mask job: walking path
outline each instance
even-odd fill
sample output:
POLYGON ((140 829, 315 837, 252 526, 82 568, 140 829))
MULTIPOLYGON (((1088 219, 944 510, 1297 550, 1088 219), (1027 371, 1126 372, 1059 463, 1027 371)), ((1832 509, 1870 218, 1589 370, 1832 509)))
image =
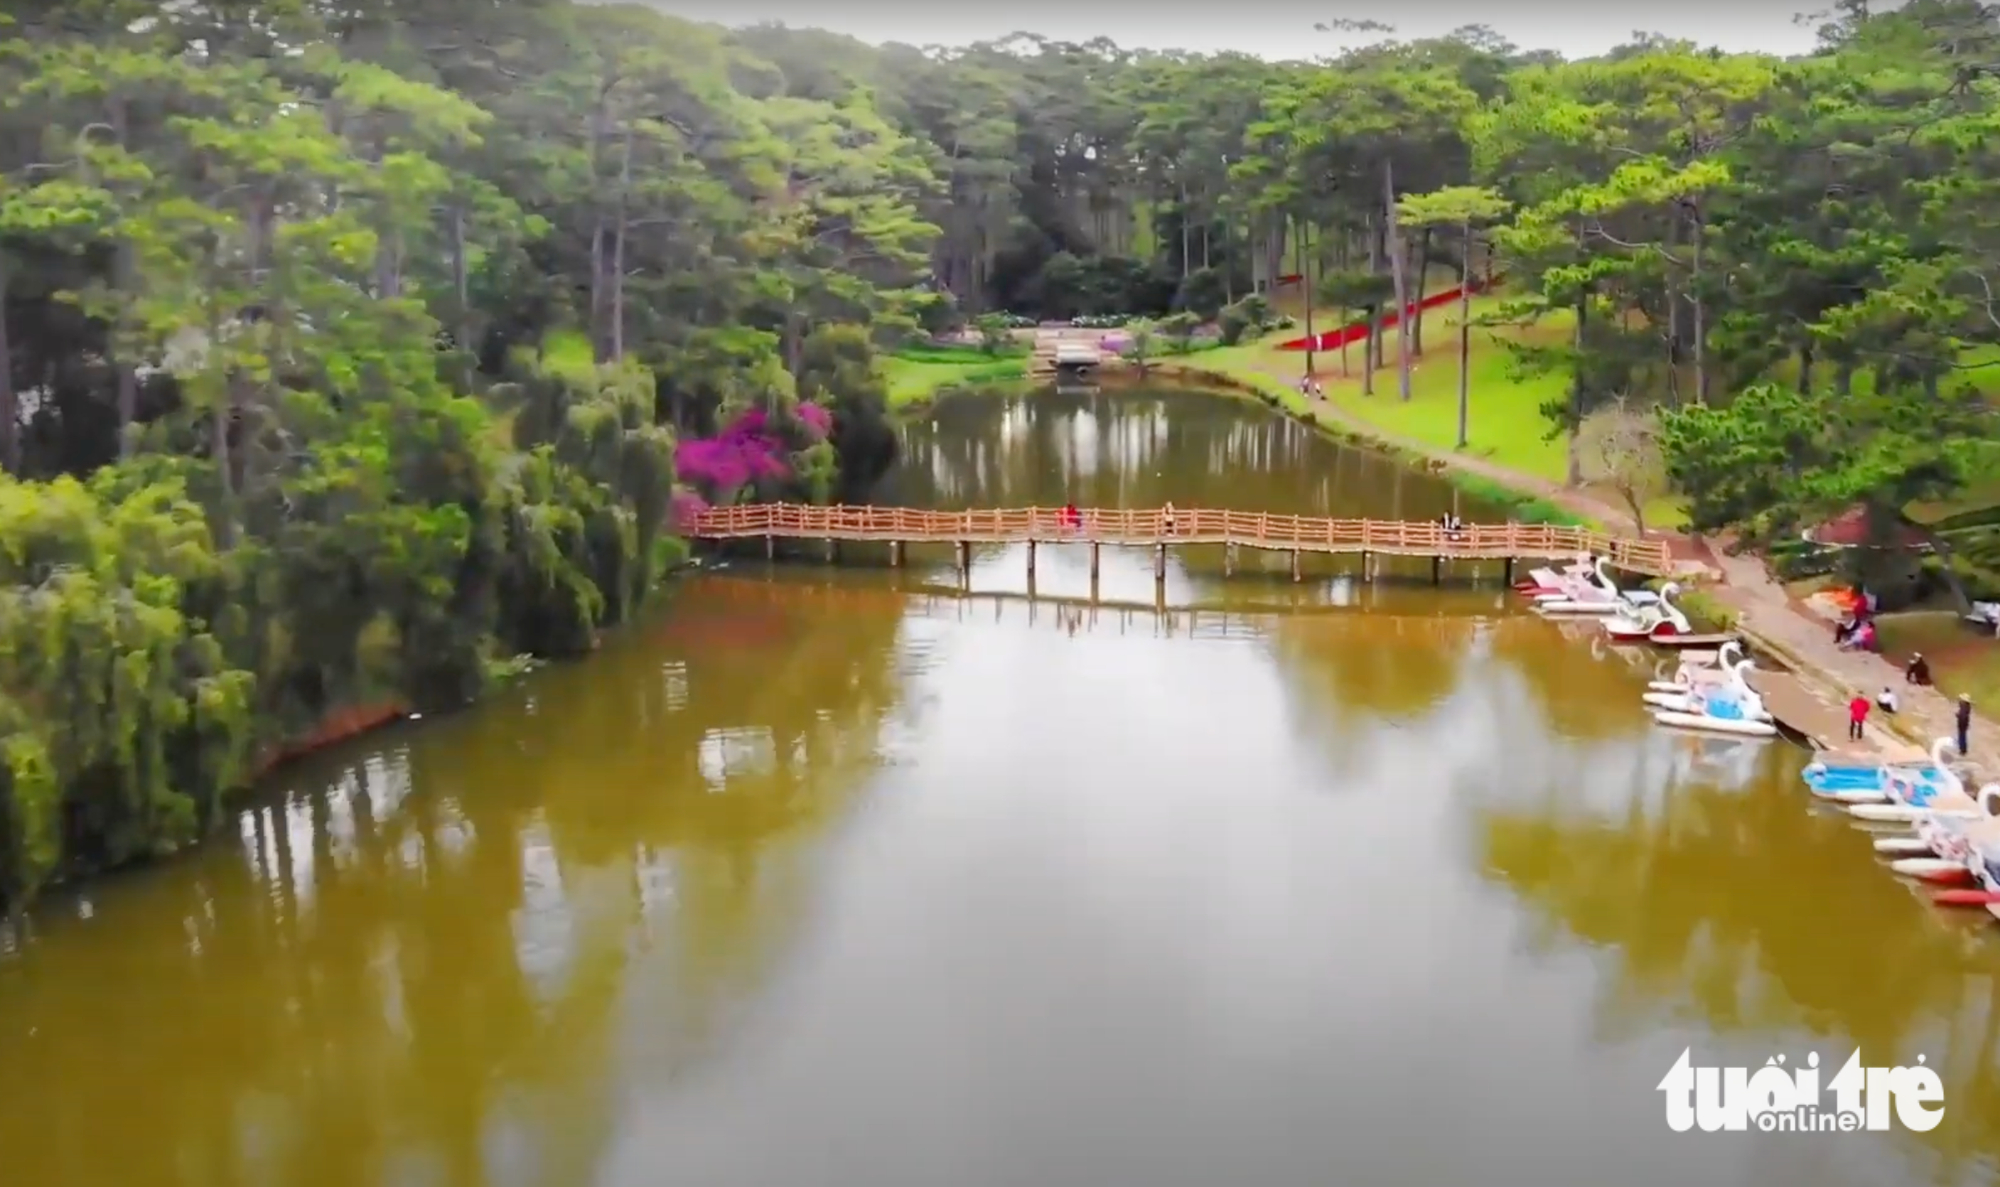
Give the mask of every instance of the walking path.
MULTIPOLYGON (((1667 542, 1677 562, 1709 571, 1721 579, 1711 594, 1738 615, 1737 629, 1793 667, 1812 691, 1845 714, 1845 703, 1858 692, 1872 700, 1885 686, 1896 690, 1901 710, 1892 716, 1872 711, 1867 729, 1869 739, 1885 750, 1900 750, 1909 742, 1927 748, 1936 738, 1955 736, 1955 701, 1932 687, 1906 685, 1901 671, 1877 654, 1838 649, 1833 639, 1833 624, 1793 598, 1758 556, 1735 556, 1679 533, 1646 532, 1645 537, 1667 542)), ((1308 403, 1316 417, 1397 448, 1433 459, 1443 466, 1482 477, 1601 523, 1612 532, 1639 534, 1627 510, 1588 491, 1575 490, 1474 457, 1441 452, 1434 446, 1392 434, 1351 416, 1322 397, 1308 403)), ((2000 725, 1974 712, 1967 760, 1981 771, 2000 774, 2000 725)))

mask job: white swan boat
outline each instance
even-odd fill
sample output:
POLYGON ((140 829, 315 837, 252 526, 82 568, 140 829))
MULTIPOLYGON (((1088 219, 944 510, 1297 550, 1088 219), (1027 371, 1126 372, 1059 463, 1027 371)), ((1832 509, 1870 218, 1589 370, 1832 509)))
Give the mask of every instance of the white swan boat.
POLYGON ((1672 727, 1751 736, 1773 736, 1778 729, 1760 698, 1743 675, 1753 666, 1753 661, 1744 658, 1731 669, 1732 679, 1726 684, 1690 689, 1686 694, 1646 693, 1643 699, 1655 707, 1652 716, 1656 723, 1672 727))
POLYGON ((1577 581, 1567 594, 1545 594, 1537 598, 1535 609, 1546 614, 1609 614, 1636 615, 1640 609, 1658 602, 1658 595, 1644 590, 1621 592, 1609 574, 1608 560, 1598 557, 1593 575, 1587 580, 1577 581))
POLYGON ((1656 680, 1649 682, 1649 692, 1682 693, 1699 686, 1726 683, 1731 679, 1731 670, 1734 664, 1744 656, 1741 642, 1732 639, 1724 643, 1716 653, 1706 658, 1684 656, 1671 680, 1656 680))
POLYGON ((1955 778, 1945 762, 1943 749, 1951 745, 1951 739, 1939 739, 1928 755, 1894 760, 1822 760, 1811 763, 1800 774, 1814 797, 1842 803, 1879 803, 1891 800, 1890 784, 1897 780, 1929 784, 1933 792, 1956 786, 1949 781, 1955 778))
POLYGON ((1577 584, 1589 581, 1595 571, 1596 557, 1587 553, 1579 556, 1577 561, 1559 571, 1548 568, 1537 568, 1531 571, 1527 579, 1516 583, 1514 587, 1517 592, 1534 597, 1546 595, 1568 596, 1577 584))
POLYGON ((1617 642, 1631 642, 1693 633, 1691 624, 1682 612, 1670 602, 1670 598, 1680 591, 1677 583, 1668 583, 1661 588, 1652 602, 1634 605, 1632 614, 1622 611, 1603 622, 1605 634, 1617 642))
POLYGON ((1975 886, 1986 892, 1986 900, 1982 904, 1995 918, 2000 918, 2000 897, 2000 818, 1988 818, 1965 825, 1963 835, 1971 853, 1965 865, 1975 886))
POLYGON ((1940 818, 1974 819, 1987 813, 1982 808, 1988 789, 2000 798, 2000 788, 1982 788, 1978 802, 1966 792, 1962 781, 1944 760, 1945 751, 1953 747, 1953 739, 1939 738, 1931 748, 1931 771, 1923 773, 1891 768, 1886 770, 1881 784, 1886 802, 1848 804, 1845 810, 1858 819, 1874 823, 1901 823, 1913 825, 1940 818))

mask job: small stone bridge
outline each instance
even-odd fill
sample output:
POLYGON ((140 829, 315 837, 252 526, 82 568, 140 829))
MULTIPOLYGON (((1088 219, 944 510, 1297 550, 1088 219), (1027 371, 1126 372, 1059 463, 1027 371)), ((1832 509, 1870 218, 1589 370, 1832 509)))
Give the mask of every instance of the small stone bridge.
POLYGON ((905 546, 912 542, 948 542, 957 545, 960 569, 968 567, 972 543, 1026 543, 1031 572, 1037 543, 1085 543, 1091 546, 1091 574, 1096 576, 1101 545, 1154 547, 1156 576, 1164 579, 1166 547, 1184 544, 1218 544, 1292 553, 1295 578, 1300 553, 1360 554, 1365 562, 1372 556, 1412 556, 1432 559, 1434 575, 1446 560, 1502 560, 1511 569, 1518 560, 1573 560, 1586 553, 1601 556, 1619 570, 1651 576, 1671 575, 1673 563, 1665 543, 1609 535, 1565 525, 1468 524, 1448 533, 1440 523, 1327 518, 1214 509, 1082 509, 1074 521, 1060 508, 942 511, 875 506, 821 506, 790 504, 751 504, 705 510, 686 529, 694 539, 764 538, 769 553, 779 538, 889 542, 892 562, 901 565, 905 546))

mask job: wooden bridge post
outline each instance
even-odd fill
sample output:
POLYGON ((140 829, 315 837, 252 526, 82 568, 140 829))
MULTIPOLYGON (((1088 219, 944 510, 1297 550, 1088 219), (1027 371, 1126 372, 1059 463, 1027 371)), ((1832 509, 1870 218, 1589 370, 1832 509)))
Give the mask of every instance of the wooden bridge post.
POLYGON ((1225 545, 1225 577, 1234 577, 1237 561, 1237 546, 1233 541, 1225 545))
POLYGON ((1027 543, 1027 573, 1031 586, 1036 572, 1036 541, 1029 539, 1027 543))
POLYGON ((1156 584, 1162 583, 1166 580, 1167 557, 1167 547, 1165 543, 1158 543, 1156 547, 1154 573, 1156 584))
POLYGON ((1301 551, 1295 547, 1291 552, 1291 578, 1294 583, 1300 582, 1302 578, 1301 561, 1301 551))
POLYGON ((905 561, 905 543, 900 540, 890 541, 890 562, 892 568, 902 568, 905 561))
POLYGON ((1360 552, 1361 562, 1361 580, 1367 582, 1373 579, 1373 553, 1365 548, 1360 552))
POLYGON ((969 576, 970 558, 970 547, 968 541, 961 540, 956 543, 956 554, 958 570, 961 576, 969 576))
POLYGON ((1504 558, 1503 575, 1503 583, 1510 587, 1514 584, 1514 574, 1516 558, 1512 556, 1504 558))
POLYGON ((1433 585, 1441 585, 1442 567, 1444 559, 1442 555, 1434 555, 1431 559, 1431 572, 1433 585))
POLYGON ((1100 552, 1101 546, 1098 541, 1092 540, 1089 545, 1089 579, 1094 583, 1098 580, 1100 572, 1100 552))
POLYGON ((775 559, 775 535, 768 533, 764 536, 765 550, 767 561, 771 561, 775 559))
POLYGON ((839 540, 829 537, 825 542, 827 562, 836 565, 840 559, 839 540))

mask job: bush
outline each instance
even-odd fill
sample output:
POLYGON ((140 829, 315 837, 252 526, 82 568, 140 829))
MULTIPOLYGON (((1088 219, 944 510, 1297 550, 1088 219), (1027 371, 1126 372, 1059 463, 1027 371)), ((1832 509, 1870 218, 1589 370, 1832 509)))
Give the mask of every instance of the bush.
POLYGON ((1709 625, 1720 631, 1733 631, 1737 624, 1738 616, 1735 611, 1707 592, 1699 589, 1682 590, 1677 599, 1681 607, 1696 625, 1709 625))
POLYGON ((998 356, 1006 353, 1014 340, 1012 334, 1014 328, 1009 315, 988 314, 976 319, 975 326, 980 335, 980 351, 989 356, 998 356))
POLYGON ((1226 302, 1227 283, 1220 271, 1212 268, 1203 268, 1191 272, 1183 279, 1175 298, 1176 309, 1192 315, 1200 322, 1212 321, 1219 315, 1226 302))

